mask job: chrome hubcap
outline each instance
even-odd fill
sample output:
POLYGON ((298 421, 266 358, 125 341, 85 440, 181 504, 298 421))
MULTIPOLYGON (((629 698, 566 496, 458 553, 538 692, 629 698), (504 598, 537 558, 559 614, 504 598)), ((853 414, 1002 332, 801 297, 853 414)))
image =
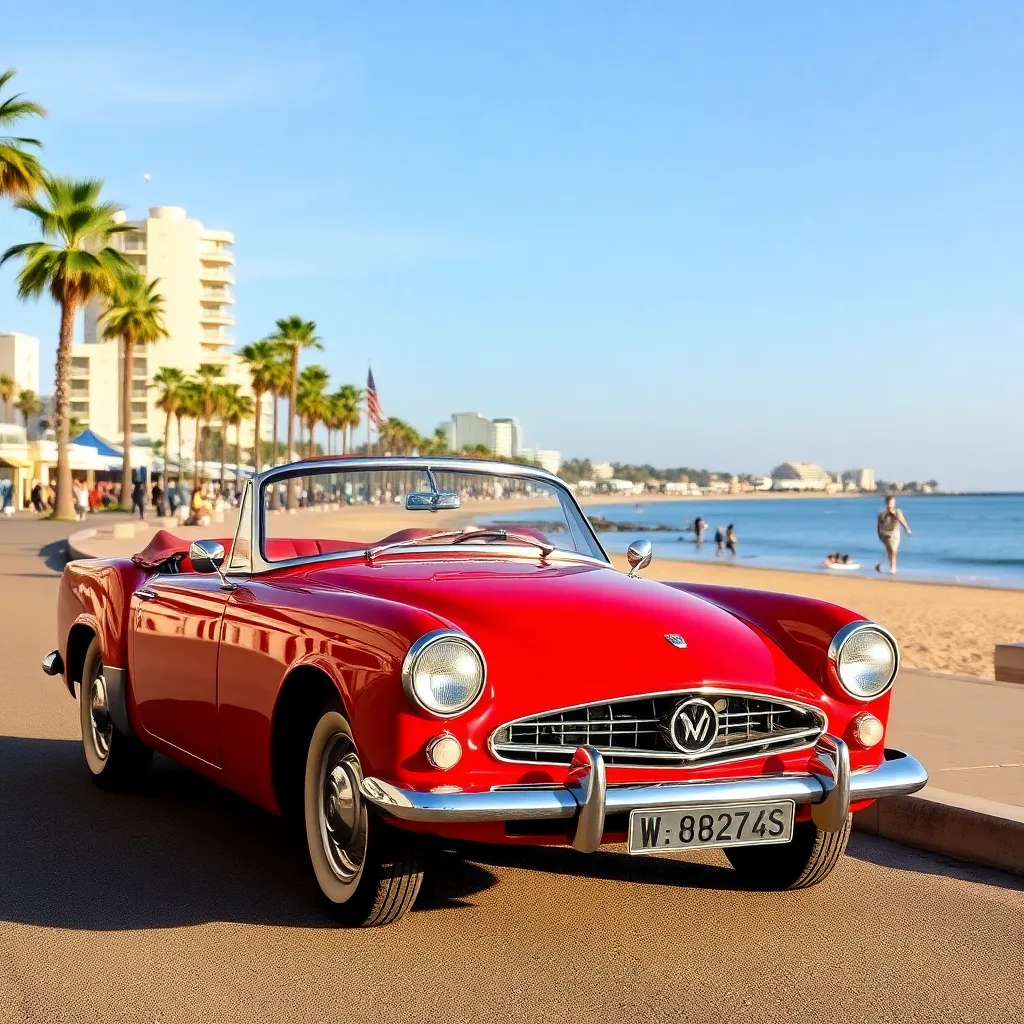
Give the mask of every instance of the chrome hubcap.
POLYGON ((97 675, 90 684, 89 689, 91 736, 95 752, 101 760, 105 760, 109 754, 113 733, 113 723, 110 717, 106 683, 101 665, 97 675))
POLYGON ((357 879, 361 872, 366 851, 366 810, 359 793, 362 776, 359 760, 350 737, 341 732, 332 737, 325 748, 321 762, 319 797, 320 831, 324 849, 333 872, 341 882, 350 883, 357 879))

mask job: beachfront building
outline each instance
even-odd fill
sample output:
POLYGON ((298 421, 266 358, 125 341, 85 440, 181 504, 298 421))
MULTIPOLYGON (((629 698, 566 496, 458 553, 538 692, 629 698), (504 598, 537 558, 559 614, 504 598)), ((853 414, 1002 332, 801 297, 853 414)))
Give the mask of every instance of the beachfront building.
MULTIPOLYGON (((5 375, 13 380, 15 387, 15 399, 21 390, 30 390, 38 395, 40 388, 39 339, 33 336, 16 332, 0 332, 0 375, 5 375)), ((14 409, 12 401, 6 420, 15 421, 20 414, 14 409)), ((4 416, 4 407, 0 402, 0 416, 4 416)))
POLYGON ((593 464, 591 468, 593 477, 595 481, 611 480, 614 475, 614 468, 611 463, 606 462, 593 464))
POLYGON ((771 473, 773 489, 785 491, 826 491, 832 487, 832 478, 828 472, 818 465, 806 462, 792 461, 777 466, 771 473))
POLYGON ((485 446, 498 458, 510 458, 520 455, 522 450, 522 428, 517 418, 498 418, 491 420, 478 412, 473 412, 453 413, 450 420, 442 426, 448 440, 449 449, 456 451, 477 446, 485 446))
POLYGON ((554 474, 558 473, 562 463, 561 453, 556 450, 533 448, 525 448, 518 452, 520 456, 528 461, 537 463, 544 469, 554 474))
MULTIPOLYGON (((207 229, 179 206, 152 207, 146 219, 128 222, 136 231, 114 236, 113 242, 148 280, 159 279, 158 291, 164 298, 164 322, 170 336, 151 346, 137 346, 134 362, 131 407, 127 414, 134 439, 154 441, 163 437, 165 415, 155 406, 159 395, 149 384, 161 367, 174 367, 193 374, 203 362, 222 367, 224 382, 238 384, 242 393, 251 394, 249 375, 232 349, 235 339, 228 331, 233 324, 234 236, 230 232, 207 229)), ((121 439, 127 415, 121 404, 123 371, 120 344, 102 340, 104 305, 98 301, 90 303, 84 311, 84 343, 72 346, 70 414, 102 436, 121 439)), ((182 451, 191 452, 194 444, 195 420, 183 419, 182 451)), ((254 426, 250 420, 242 428, 242 446, 249 448, 254 444, 254 426)), ((264 433, 270 421, 270 403, 264 403, 264 433)), ((174 449, 177 443, 176 427, 172 432, 174 449)))

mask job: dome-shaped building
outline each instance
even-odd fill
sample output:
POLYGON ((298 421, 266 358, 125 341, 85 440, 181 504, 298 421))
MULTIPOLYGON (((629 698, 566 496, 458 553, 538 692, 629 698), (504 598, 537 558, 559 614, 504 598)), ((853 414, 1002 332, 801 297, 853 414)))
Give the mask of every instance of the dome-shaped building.
POLYGON ((823 491, 829 488, 832 481, 830 474, 820 466, 809 462, 791 461, 779 465, 771 472, 773 489, 782 490, 818 490, 823 491))

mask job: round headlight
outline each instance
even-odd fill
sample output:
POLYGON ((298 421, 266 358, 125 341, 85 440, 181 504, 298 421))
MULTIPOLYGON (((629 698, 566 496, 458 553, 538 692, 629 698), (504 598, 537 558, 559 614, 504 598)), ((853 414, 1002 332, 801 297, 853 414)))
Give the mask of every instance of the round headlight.
POLYGON ((402 673, 403 686, 407 695, 412 702, 433 714, 443 717, 455 716, 471 707, 482 693, 485 679, 485 668, 482 654, 474 643, 463 634, 448 630, 437 630, 420 637, 411 647, 404 661, 402 673))
POLYGON ((890 687, 896 675, 899 664, 898 648, 895 640, 886 630, 876 624, 868 622, 855 622, 843 627, 833 639, 828 653, 838 679, 845 691, 857 699, 870 700, 880 695, 890 687))

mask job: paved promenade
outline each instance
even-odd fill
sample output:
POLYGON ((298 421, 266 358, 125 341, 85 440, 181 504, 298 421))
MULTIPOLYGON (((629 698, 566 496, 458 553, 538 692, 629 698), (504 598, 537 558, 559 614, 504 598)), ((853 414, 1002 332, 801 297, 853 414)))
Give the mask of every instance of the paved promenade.
MULTIPOLYGON (((0 1021, 438 1021, 704 1021, 827 1022, 982 1021, 997 1024, 1024 1020, 1024 879, 916 851, 864 834, 854 835, 846 861, 824 887, 790 895, 739 892, 720 852, 664 858, 629 858, 615 851, 584 857, 565 850, 467 850, 466 859, 442 853, 416 911, 387 930, 339 931, 320 907, 300 849, 277 821, 160 758, 149 790, 131 798, 103 793, 88 780, 78 740, 77 708, 58 682, 40 674, 39 657, 54 645, 54 606, 66 537, 76 527, 18 517, 0 523, 0 972, 0 1021)), ((891 738, 922 756, 942 789, 1020 803, 1024 688, 906 672, 895 693, 891 738)))

